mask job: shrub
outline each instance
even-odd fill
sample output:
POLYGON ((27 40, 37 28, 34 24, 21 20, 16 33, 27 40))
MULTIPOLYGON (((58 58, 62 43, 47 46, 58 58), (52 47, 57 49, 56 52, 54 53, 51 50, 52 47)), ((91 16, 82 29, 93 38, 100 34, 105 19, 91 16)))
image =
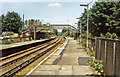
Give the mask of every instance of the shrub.
POLYGON ((86 45, 87 41, 86 40, 82 40, 81 44, 82 44, 83 47, 86 47, 87 43, 86 45))
POLYGON ((117 37, 116 33, 112 33, 112 34, 111 38, 114 39, 118 39, 118 35, 117 37))
POLYGON ((95 56, 95 51, 90 50, 86 53, 89 54, 91 56, 95 56))
POLYGON ((104 38, 117 39, 118 39, 118 37, 116 33, 112 33, 112 34, 108 32, 107 32, 104 36, 101 32, 100 37, 104 38))
POLYGON ((95 68, 95 71, 96 69, 99 73, 103 73, 103 67, 102 60, 94 59, 93 60, 89 60, 88 63, 89 65, 90 63, 90 67, 95 68))
POLYGON ((100 37, 105 38, 106 38, 101 32, 100 37))

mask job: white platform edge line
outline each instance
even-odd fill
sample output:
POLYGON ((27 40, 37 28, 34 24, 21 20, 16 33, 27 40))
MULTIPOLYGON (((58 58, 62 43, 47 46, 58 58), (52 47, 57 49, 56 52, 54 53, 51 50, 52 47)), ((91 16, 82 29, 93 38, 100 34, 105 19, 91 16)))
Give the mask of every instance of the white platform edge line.
MULTIPOLYGON (((29 72, 25 75, 30 75, 39 65, 40 65, 47 59, 57 51, 59 47, 57 49, 47 57, 41 61, 38 65, 29 72)), ((61 45, 62 46, 64 43, 61 45)), ((23 76, 25 77, 27 76, 23 76)))

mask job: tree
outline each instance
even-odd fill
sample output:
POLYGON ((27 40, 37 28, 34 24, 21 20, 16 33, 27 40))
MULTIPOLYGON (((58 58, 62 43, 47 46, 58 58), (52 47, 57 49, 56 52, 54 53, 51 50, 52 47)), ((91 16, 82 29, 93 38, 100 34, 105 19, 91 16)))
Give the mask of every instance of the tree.
POLYGON ((30 18, 28 21, 28 25, 30 26, 31 22, 30 18))
POLYGON ((26 19, 25 21, 25 25, 28 25, 28 21, 26 19))
MULTIPOLYGON (((101 33, 104 35, 108 32, 112 33, 110 34, 115 33, 120 36, 120 1, 118 2, 95 2, 95 3, 89 11, 89 33, 90 33, 94 36, 100 36, 101 33)), ((86 31, 86 17, 87 19, 86 14, 86 9, 85 9, 80 18, 81 18, 81 22, 80 20, 82 27, 82 32, 86 31)))
POLYGON ((7 13, 4 17, 2 24, 2 31, 12 31, 16 33, 20 33, 22 29, 22 23, 21 18, 19 14, 13 11, 14 12, 7 12, 7 13))
POLYGON ((74 33, 72 31, 70 34, 70 37, 73 37, 74 35, 74 33))
POLYGON ((57 29, 53 29, 53 33, 54 35, 58 35, 58 33, 57 29))
POLYGON ((69 32, 67 31, 63 33, 64 38, 65 36, 69 36, 69 32))
POLYGON ((4 15, 1 15, 0 18, 0 36, 2 33, 2 24, 4 17, 4 15))
POLYGON ((38 22, 38 27, 42 26, 42 23, 39 19, 38 22))
POLYGON ((62 30, 62 35, 65 36, 69 36, 70 34, 70 30, 65 28, 62 30))
POLYGON ((119 23, 120 19, 120 1, 118 2, 96 2, 95 5, 91 8, 89 14, 90 12, 90 14, 89 18, 90 16, 89 23, 89 29, 91 33, 95 36, 100 36, 100 34, 101 32, 104 36, 107 32, 114 33, 118 33, 116 34, 120 36, 119 32, 120 34, 120 21, 119 23))

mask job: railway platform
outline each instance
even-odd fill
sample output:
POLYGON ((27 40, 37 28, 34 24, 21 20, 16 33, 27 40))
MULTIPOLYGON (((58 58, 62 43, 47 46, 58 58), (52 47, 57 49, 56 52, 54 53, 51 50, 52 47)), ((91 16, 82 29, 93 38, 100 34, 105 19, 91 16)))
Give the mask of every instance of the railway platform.
POLYGON ((16 43, 5 45, 1 45, 0 50, 11 48, 20 46, 25 45, 26 45, 34 43, 41 42, 46 40, 48 39, 44 39, 40 40, 34 40, 36 41, 32 40, 34 41, 29 41, 16 43))
POLYGON ((58 50, 57 48, 54 53, 52 53, 46 60, 45 59, 43 63, 39 63, 34 69, 30 71, 27 75, 79 75, 88 76, 92 77, 89 75, 93 74, 93 71, 87 63, 87 61, 91 59, 91 58, 87 53, 82 47, 82 46, 79 45, 77 41, 72 38, 67 38, 67 41, 66 39, 65 43, 62 44, 60 48, 59 46, 58 50))
POLYGON ((0 45, 0 54, 1 52, 0 57, 1 58, 2 56, 2 58, 15 53, 20 51, 26 49, 36 46, 49 41, 55 38, 55 37, 50 38, 52 39, 46 39, 36 40, 23 42, 16 43, 5 45, 0 45), (10 51, 12 52, 9 52, 10 51))

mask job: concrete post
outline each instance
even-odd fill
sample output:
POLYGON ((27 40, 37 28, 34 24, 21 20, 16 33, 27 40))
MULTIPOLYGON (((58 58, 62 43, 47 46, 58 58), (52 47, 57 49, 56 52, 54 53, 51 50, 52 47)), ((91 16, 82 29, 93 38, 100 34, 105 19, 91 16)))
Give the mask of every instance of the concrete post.
POLYGON ((106 57, 105 59, 106 55, 105 52, 106 54, 105 50, 106 52, 105 46, 106 48, 105 44, 106 46, 105 41, 106 40, 101 40, 101 51, 100 49, 101 55, 100 57, 101 59, 104 67, 103 68, 104 72, 105 70, 105 65, 106 67, 105 63, 106 65, 106 59, 105 61, 106 57))
POLYGON ((113 46, 114 48, 113 40, 109 40, 107 41, 106 54, 106 75, 114 75, 114 73, 113 68, 114 70, 113 63, 113 58, 114 50, 113 46))
POLYGON ((114 71, 115 75, 119 75, 120 77, 120 42, 119 40, 116 44, 116 48, 115 51, 116 49, 115 56, 115 73, 114 71))
POLYGON ((98 58, 99 54, 98 51, 99 53, 99 39, 97 37, 95 40, 95 48, 96 46, 95 53, 95 58, 98 59, 100 58, 98 58))
POLYGON ((99 39, 99 54, 98 59, 102 60, 101 59, 101 39, 99 39))
POLYGON ((89 18, 88 15, 89 17, 88 12, 89 4, 87 7, 87 51, 88 49, 88 22, 89 18))

